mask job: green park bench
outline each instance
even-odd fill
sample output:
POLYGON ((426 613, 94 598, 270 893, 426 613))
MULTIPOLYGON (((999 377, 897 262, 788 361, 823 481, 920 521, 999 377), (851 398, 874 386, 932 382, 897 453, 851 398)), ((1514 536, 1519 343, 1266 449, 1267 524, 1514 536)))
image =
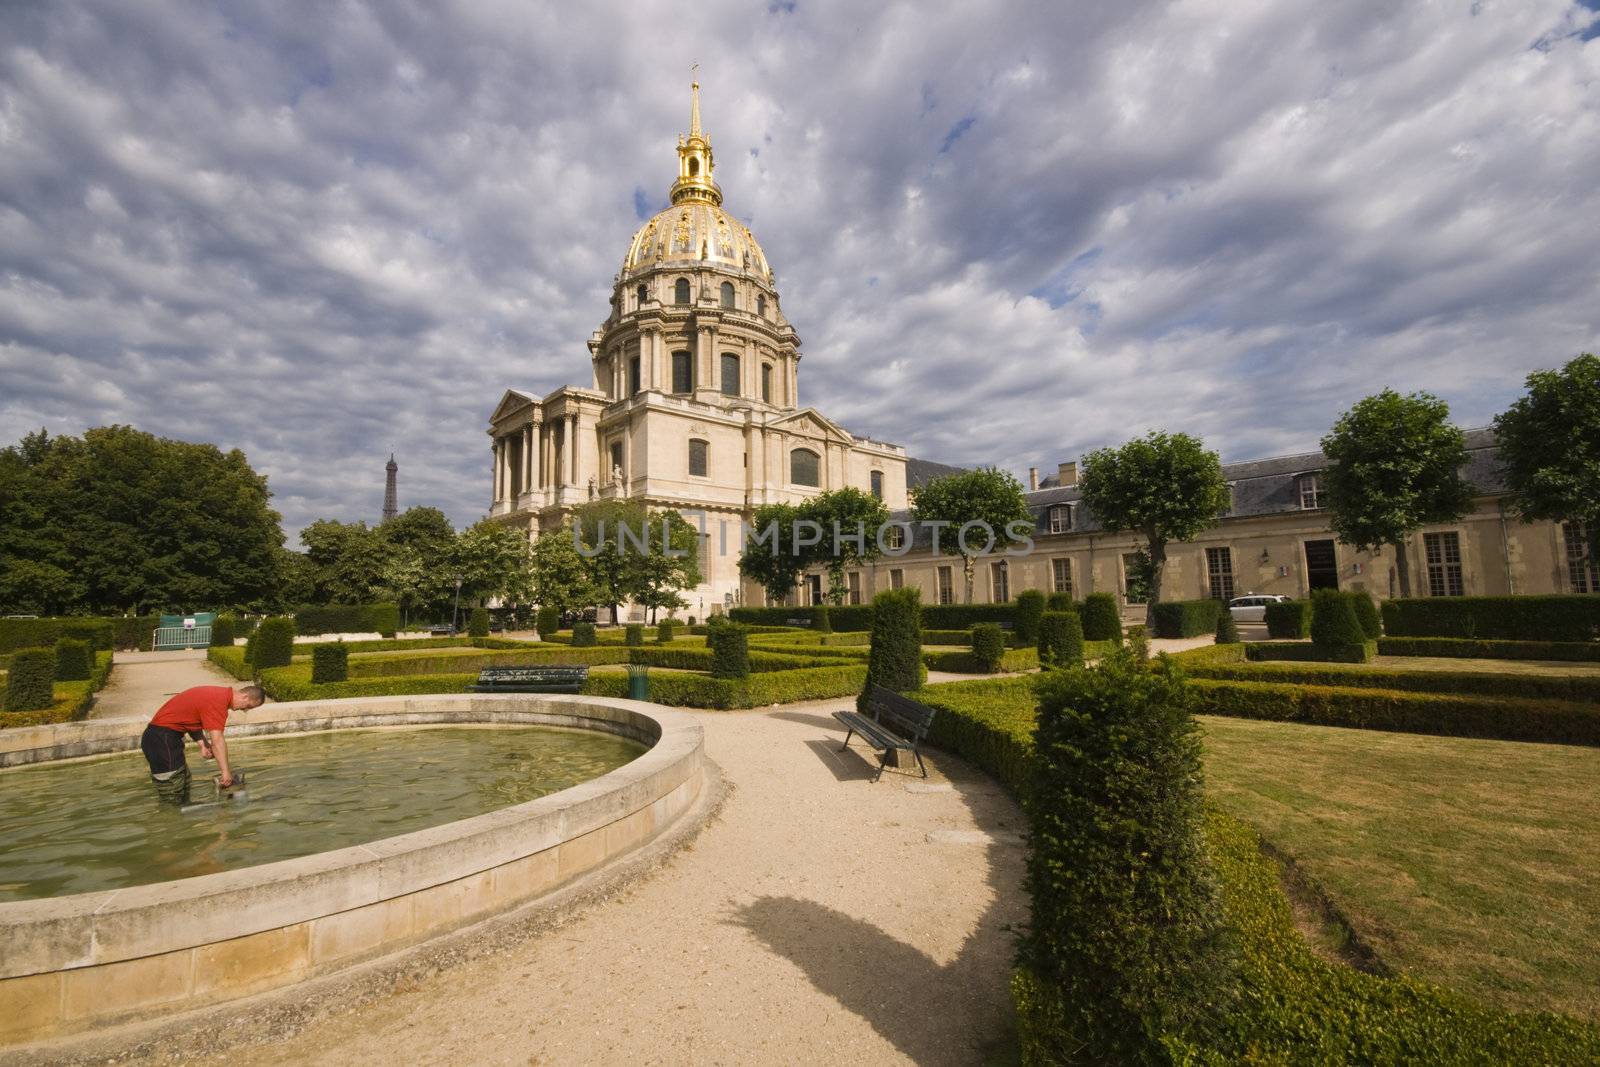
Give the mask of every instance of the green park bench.
POLYGON ((847 727, 847 735, 841 752, 848 748, 852 735, 859 735, 875 749, 881 751, 879 770, 872 781, 879 780, 893 753, 898 767, 898 751, 909 751, 914 755, 924 778, 928 775, 920 753, 920 745, 933 721, 935 710, 885 688, 874 684, 867 693, 865 709, 871 716, 852 711, 835 712, 834 717, 847 727))
POLYGON ((523 693, 580 693, 587 679, 588 666, 541 666, 537 667, 491 667, 480 670, 477 682, 469 688, 471 692, 490 693, 518 692, 523 693))

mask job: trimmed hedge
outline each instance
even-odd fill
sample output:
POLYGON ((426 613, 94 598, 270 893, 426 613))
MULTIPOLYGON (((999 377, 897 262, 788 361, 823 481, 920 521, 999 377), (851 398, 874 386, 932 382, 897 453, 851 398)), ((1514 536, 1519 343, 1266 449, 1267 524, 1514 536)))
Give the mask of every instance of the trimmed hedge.
POLYGON ((1196 678, 1188 682, 1195 694, 1197 713, 1274 721, 1296 722, 1435 735, 1535 742, 1600 745, 1600 706, 1535 699, 1427 693, 1381 689, 1250 682, 1196 678))
POLYGON ((1123 638, 1121 619, 1116 597, 1109 593, 1092 593, 1087 595, 1080 610, 1085 641, 1112 641, 1120 644, 1123 638))
POLYGON ((0 654, 7 654, 24 648, 51 647, 59 640, 62 634, 60 623, 53 619, 0 619, 0 654))
POLYGON ((1025 590, 1016 595, 1013 628, 1013 636, 1018 647, 1034 646, 1038 645, 1040 620, 1046 608, 1046 598, 1043 592, 1036 590, 1025 590))
POLYGON ((1180 601, 1161 601, 1152 606, 1156 638, 1185 638, 1214 633, 1223 604, 1215 599, 1180 601))
MULTIPOLYGON (((994 673, 969 650, 924 650, 921 657, 922 662, 928 669, 954 673, 977 674, 994 673)), ((998 670, 1002 672, 1016 672, 1032 670, 1040 666, 1037 648, 1007 649, 999 659, 998 670)))
MULTIPOLYGON (((651 674, 651 701, 671 706, 722 709, 750 708, 805 700, 838 698, 855 694, 862 689, 866 675, 865 665, 851 664, 754 674, 742 679, 721 679, 699 674, 651 674)), ((627 675, 615 672, 591 673, 584 690, 587 695, 626 697, 627 675)))
POLYGON ((93 656, 88 642, 64 637, 55 644, 54 650, 56 662, 54 680, 59 681, 77 681, 88 680, 91 676, 92 662, 93 656))
POLYGON ((401 623, 401 613, 398 605, 390 603, 379 603, 371 606, 370 621, 372 628, 378 632, 382 638, 390 639, 394 637, 399 630, 401 623))
POLYGON ((814 607, 812 625, 814 629, 821 633, 832 633, 831 615, 829 606, 824 604, 814 607))
POLYGON ((1384 631, 1394 637, 1446 637, 1530 641, 1585 642, 1600 639, 1600 594, 1577 594, 1573 595, 1415 598, 1386 600, 1381 607, 1384 631))
POLYGON ((644 628, 642 624, 627 624, 625 628, 624 645, 628 647, 641 647, 644 643, 644 628))
POLYGON ((1037 649, 1040 665, 1048 668, 1065 669, 1081 667, 1084 662, 1084 638, 1081 621, 1075 611, 1049 611, 1042 614, 1037 649))
POLYGON ((1302 642, 1253 642, 1245 645, 1246 659, 1265 661, 1333 662, 1342 663, 1368 663, 1376 653, 1376 642, 1364 641, 1359 644, 1328 646, 1302 642))
POLYGON ((1363 591, 1348 591, 1343 594, 1351 604, 1361 629, 1367 640, 1377 640, 1383 632, 1381 617, 1376 603, 1371 595, 1363 591))
POLYGON ((471 609, 469 616, 468 629, 469 636, 476 638, 486 637, 489 635, 490 615, 487 608, 476 607, 471 609))
POLYGON ((1218 613, 1218 618, 1214 638, 1215 644, 1220 645, 1238 644, 1241 640, 1237 625, 1230 610, 1223 610, 1218 613))
POLYGON ((219 615, 214 619, 211 627, 209 645, 213 647, 231 647, 234 643, 236 638, 234 617, 226 615, 219 615))
POLYGON ((1600 662, 1600 644, 1572 642, 1497 641, 1451 638, 1418 638, 1384 637, 1377 642, 1378 652, 1383 655, 1522 660, 1543 660, 1577 662, 1600 662))
POLYGON ((294 650, 295 621, 286 617, 275 617, 264 620, 250 639, 249 646, 253 651, 252 662, 257 672, 268 668, 288 666, 292 661, 294 650))
POLYGON ((31 712, 50 710, 54 702, 54 684, 57 667, 57 654, 53 647, 24 647, 16 650, 12 655, 8 671, 3 707, 5 712, 31 712))
POLYGON ((674 639, 674 632, 677 625, 675 621, 671 619, 663 619, 657 626, 656 641, 661 644, 670 644, 674 639))
POLYGON ((1060 592, 1052 592, 1047 595, 1046 610, 1053 611, 1070 611, 1077 612, 1080 606, 1073 600, 1070 593, 1060 592))
POLYGON ((1035 690, 1041 676, 1030 675, 941 683, 910 692, 911 698, 938 711, 928 731, 928 743, 956 754, 991 775, 1016 796, 1028 796, 1032 777, 1035 716, 1035 690))
POLYGON ((316 644, 312 650, 312 669, 311 680, 313 684, 322 684, 347 681, 349 674, 348 662, 349 650, 343 642, 316 644))
POLYGON ((1006 650, 1006 635, 999 625, 994 623, 980 623, 973 627, 970 647, 972 659, 976 669, 975 673, 996 673, 1000 668, 1000 661, 1006 650))
POLYGON ((918 589, 908 587, 897 590, 886 590, 877 594, 872 603, 873 623, 865 686, 876 685, 895 692, 906 692, 920 685, 923 667, 921 635, 924 614, 918 589))
POLYGON ((1312 598, 1311 641, 1316 645, 1329 649, 1339 649, 1364 643, 1367 639, 1350 598, 1336 589, 1321 589, 1314 591, 1312 598))
POLYGON ((582 621, 573 624, 570 644, 574 647, 594 647, 597 643, 596 630, 593 623, 582 621))
POLYGON ((541 639, 547 640, 559 630, 560 620, 560 611, 554 606, 540 607, 536 615, 535 627, 538 635, 541 639))
POLYGON ((317 606, 303 606, 297 609, 293 617, 295 632, 302 636, 314 636, 331 633, 359 633, 374 632, 391 635, 399 628, 399 610, 397 605, 390 603, 371 604, 337 604, 317 606))
POLYGON ((1183 667, 1191 677, 1230 680, 1381 689, 1446 694, 1539 698, 1600 704, 1600 675, 1539 675, 1469 671, 1457 672, 1379 668, 1337 663, 1308 664, 1292 663, 1224 663, 1184 662, 1183 667))
POLYGON ((1291 601, 1269 602, 1265 608, 1265 620, 1270 638, 1291 640, 1302 639, 1310 636, 1312 620, 1312 605, 1310 600, 1289 600, 1291 601))
POLYGON ((713 625, 707 634, 707 645, 711 652, 710 674, 713 678, 726 679, 743 679, 751 674, 751 666, 748 642, 748 633, 740 623, 727 622, 713 625))
POLYGON ((929 629, 966 630, 979 623, 988 622, 1010 624, 1015 629, 1016 607, 1014 603, 977 603, 973 604, 925 605, 921 607, 921 625, 929 629))
POLYGON ((112 641, 114 649, 132 651, 147 650, 152 646, 155 631, 159 625, 159 616, 153 615, 132 617, 118 617, 111 620, 112 630, 112 641))

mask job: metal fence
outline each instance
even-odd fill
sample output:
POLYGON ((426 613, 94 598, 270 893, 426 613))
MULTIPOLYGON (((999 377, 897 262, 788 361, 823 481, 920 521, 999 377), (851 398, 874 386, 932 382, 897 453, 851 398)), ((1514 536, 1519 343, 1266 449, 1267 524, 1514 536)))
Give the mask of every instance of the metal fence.
POLYGON ((198 624, 192 627, 178 626, 167 626, 159 627, 154 631, 152 650, 170 650, 208 647, 210 642, 211 628, 210 624, 198 624))

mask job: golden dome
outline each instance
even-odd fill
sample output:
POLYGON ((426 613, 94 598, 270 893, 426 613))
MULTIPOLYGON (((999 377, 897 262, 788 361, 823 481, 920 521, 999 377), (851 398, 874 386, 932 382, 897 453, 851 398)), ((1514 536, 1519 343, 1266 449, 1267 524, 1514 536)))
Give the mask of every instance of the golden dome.
POLYGON ((687 138, 679 137, 679 175, 668 193, 672 205, 646 222, 634 235, 623 264, 624 275, 657 266, 705 264, 753 273, 765 281, 771 282, 771 270, 764 253, 748 228, 721 210, 722 192, 713 180, 714 158, 708 136, 700 129, 699 86, 697 81, 692 86, 691 130, 687 138))

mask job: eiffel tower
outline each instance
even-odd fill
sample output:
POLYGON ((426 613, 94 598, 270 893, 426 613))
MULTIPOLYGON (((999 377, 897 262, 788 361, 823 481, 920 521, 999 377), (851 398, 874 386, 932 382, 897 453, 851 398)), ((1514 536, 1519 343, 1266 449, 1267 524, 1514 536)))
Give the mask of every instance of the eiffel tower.
POLYGON ((395 518, 398 512, 397 501, 397 475, 398 465, 392 452, 386 465, 386 485, 382 515, 384 521, 395 518))

